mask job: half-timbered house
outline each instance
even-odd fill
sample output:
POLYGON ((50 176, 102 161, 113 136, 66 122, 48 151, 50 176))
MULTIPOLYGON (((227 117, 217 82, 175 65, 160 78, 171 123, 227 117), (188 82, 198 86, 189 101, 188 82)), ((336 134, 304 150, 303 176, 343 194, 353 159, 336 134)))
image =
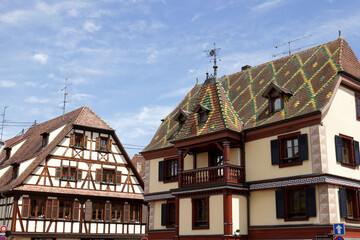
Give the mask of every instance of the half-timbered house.
POLYGON ((143 201, 143 182, 113 129, 87 107, 82 107, 64 115, 32 127, 26 133, 8 141, 1 155, 0 168, 0 217, 3 225, 8 226, 7 236, 14 239, 139 239, 146 236, 147 208, 143 201))
POLYGON ((202 83, 195 85, 174 110, 164 119, 151 141, 141 154, 146 158, 145 199, 150 203, 149 224, 149 239, 181 239, 185 240, 206 239, 311 239, 334 234, 333 223, 344 223, 346 228, 346 239, 360 239, 360 157, 359 152, 360 130, 360 62, 344 39, 340 39, 253 67, 246 65, 238 72, 221 78, 209 77, 202 83))

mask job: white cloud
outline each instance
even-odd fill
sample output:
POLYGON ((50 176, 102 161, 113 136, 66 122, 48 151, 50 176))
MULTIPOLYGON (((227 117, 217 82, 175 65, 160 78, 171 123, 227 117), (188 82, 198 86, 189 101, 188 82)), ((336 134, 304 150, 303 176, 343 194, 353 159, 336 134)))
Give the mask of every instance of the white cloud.
POLYGON ((48 60, 48 55, 40 53, 38 54, 34 54, 33 56, 33 60, 34 60, 42 64, 46 64, 48 60))
POLYGON ((32 103, 46 103, 50 101, 48 98, 41 98, 34 96, 32 96, 27 98, 26 97, 25 102, 32 103))
POLYGON ((16 83, 14 82, 3 80, 1 81, 0 82, 0 87, 12 87, 16 86, 16 83))
POLYGON ((267 0, 260 4, 253 7, 252 6, 252 10, 257 11, 265 11, 270 9, 279 5, 284 1, 282 0, 267 0))
POLYGON ((79 101, 80 101, 87 99, 95 97, 89 94, 81 93, 77 93, 79 94, 74 94, 72 95, 72 99, 79 101))
POLYGON ((28 81, 23 84, 26 86, 36 86, 36 83, 34 82, 28 81))
POLYGON ((194 87, 192 86, 190 87, 188 87, 177 89, 161 95, 156 99, 157 101, 160 100, 169 98, 178 97, 185 97, 188 92, 194 87))
POLYGON ((83 24, 83 28, 87 31, 91 33, 92 33, 99 30, 100 28, 101 30, 101 26, 96 25, 92 22, 91 21, 87 21, 83 24))
POLYGON ((202 14, 198 13, 197 13, 193 16, 192 21, 192 22, 196 21, 198 18, 202 16, 202 14))

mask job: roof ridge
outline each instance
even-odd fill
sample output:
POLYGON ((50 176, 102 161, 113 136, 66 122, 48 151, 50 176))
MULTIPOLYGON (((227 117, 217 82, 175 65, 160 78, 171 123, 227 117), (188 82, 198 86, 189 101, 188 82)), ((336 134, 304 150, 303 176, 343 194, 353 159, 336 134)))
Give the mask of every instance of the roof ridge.
POLYGON ((78 120, 80 121, 81 119, 81 117, 84 113, 85 115, 85 111, 88 111, 95 116, 106 126, 110 129, 114 129, 113 128, 109 126, 106 122, 93 111, 88 107, 87 106, 83 106, 82 108, 81 106, 81 110, 80 112, 74 121, 75 125, 78 120))
POLYGON ((219 85, 218 87, 219 83, 216 78, 215 81, 216 92, 218 97, 220 108, 220 110, 224 124, 226 129, 229 129, 229 127, 225 116, 222 102, 222 98, 220 94, 219 85))
POLYGON ((342 61, 343 59, 343 52, 344 44, 344 40, 341 36, 339 39, 340 43, 340 47, 339 58, 339 62, 340 70, 342 71, 344 70, 342 61))

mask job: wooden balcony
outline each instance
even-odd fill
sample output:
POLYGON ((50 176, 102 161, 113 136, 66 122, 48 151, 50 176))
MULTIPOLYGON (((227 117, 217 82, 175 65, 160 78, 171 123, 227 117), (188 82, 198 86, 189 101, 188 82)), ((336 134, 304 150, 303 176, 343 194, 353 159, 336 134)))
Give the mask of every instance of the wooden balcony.
POLYGON ((181 181, 180 179, 181 186, 179 187, 184 187, 204 185, 220 183, 239 183, 237 184, 243 183, 244 179, 243 167, 232 165, 224 165, 222 166, 210 167, 183 171, 181 174, 181 181))

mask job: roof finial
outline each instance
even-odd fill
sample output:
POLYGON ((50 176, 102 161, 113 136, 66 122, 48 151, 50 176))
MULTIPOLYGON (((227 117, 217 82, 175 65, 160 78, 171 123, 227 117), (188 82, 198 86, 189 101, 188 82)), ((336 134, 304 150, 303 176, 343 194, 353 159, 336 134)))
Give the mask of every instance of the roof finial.
MULTIPOLYGON (((214 71, 214 78, 217 78, 217 70, 218 66, 217 65, 217 61, 216 57, 221 48, 216 48, 216 43, 214 43, 214 48, 211 50, 205 50, 204 52, 208 53, 209 58, 210 57, 214 57, 213 61, 214 63, 213 67, 214 71)), ((221 61, 221 59, 218 60, 221 61)))
POLYGON ((341 38, 341 30, 339 30, 339 38, 341 38))

